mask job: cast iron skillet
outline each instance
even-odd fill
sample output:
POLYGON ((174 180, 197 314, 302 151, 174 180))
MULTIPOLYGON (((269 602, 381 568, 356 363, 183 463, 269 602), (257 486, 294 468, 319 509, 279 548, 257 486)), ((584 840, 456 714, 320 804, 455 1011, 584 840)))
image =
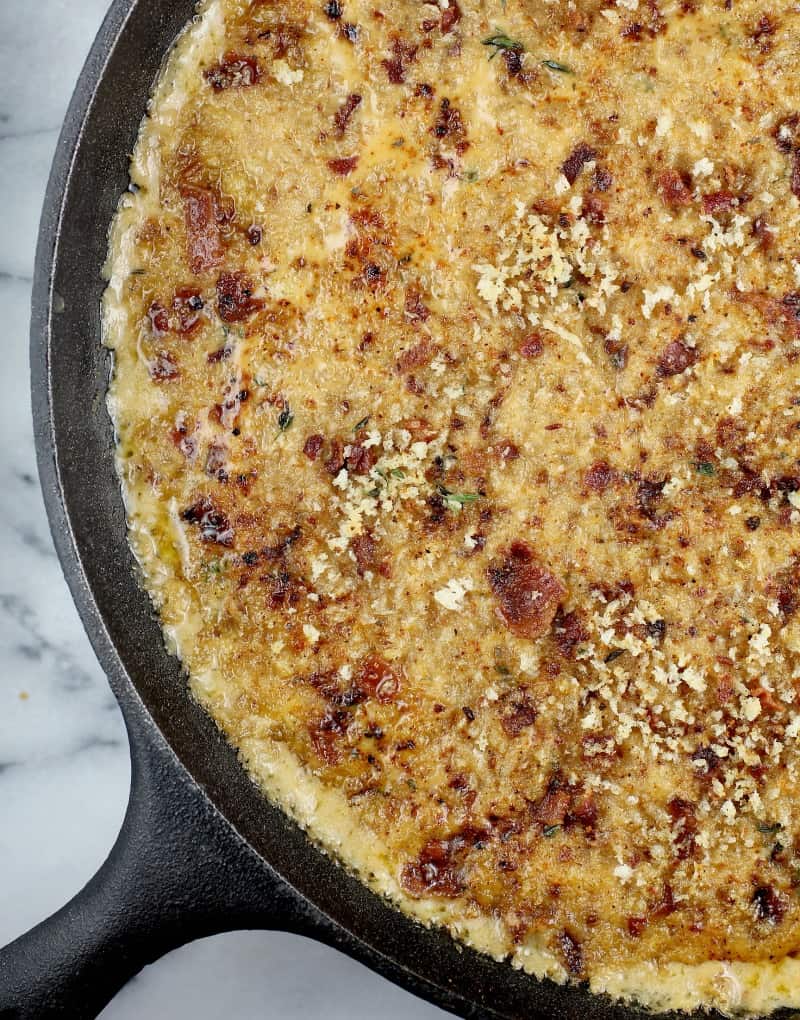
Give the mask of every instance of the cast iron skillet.
POLYGON ((138 588, 126 539, 123 509, 112 461, 112 431, 103 401, 110 365, 100 343, 100 304, 108 225, 128 180, 128 163, 148 96, 169 45, 193 12, 193 0, 115 0, 81 74, 59 142, 43 210, 33 293, 31 356, 34 423, 41 482, 55 544, 70 588, 90 638, 123 711, 131 742, 132 786, 127 814, 117 841, 102 869, 66 907, 0 952, 0 1018, 95 1017, 130 977, 169 950, 200 937, 237 928, 274 928, 304 934, 341 949, 411 991, 463 1017, 527 1020, 568 1017, 584 1020, 632 1020, 645 1014, 590 995, 586 990, 537 981, 456 944, 442 931, 424 929, 387 905, 317 849, 294 823, 263 799, 208 716, 189 698, 178 662, 167 654, 147 596, 138 588))

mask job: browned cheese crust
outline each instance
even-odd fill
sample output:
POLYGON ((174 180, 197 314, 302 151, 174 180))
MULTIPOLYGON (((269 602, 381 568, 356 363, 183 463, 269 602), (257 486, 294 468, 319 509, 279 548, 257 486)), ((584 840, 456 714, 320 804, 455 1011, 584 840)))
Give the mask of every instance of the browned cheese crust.
POLYGON ((215 0, 183 38, 158 90, 133 163, 136 193, 124 198, 113 233, 105 333, 117 356, 111 401, 134 548, 170 639, 188 669, 194 691, 269 790, 270 761, 289 761, 318 798, 342 805, 340 839, 304 813, 310 832, 362 871, 370 846, 372 881, 421 916, 439 918, 493 953, 538 953, 535 971, 603 986, 610 960, 616 968, 782 960, 800 948, 800 819, 797 808, 800 653, 800 368, 800 99, 796 94, 800 16, 797 5, 756 0, 533 0, 366 3, 362 0, 215 0))

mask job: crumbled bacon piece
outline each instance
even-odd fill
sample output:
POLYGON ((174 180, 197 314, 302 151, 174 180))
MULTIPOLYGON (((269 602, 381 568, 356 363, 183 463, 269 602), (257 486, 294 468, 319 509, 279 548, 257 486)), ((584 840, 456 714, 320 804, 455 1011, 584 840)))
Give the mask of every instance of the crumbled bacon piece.
POLYGON ((196 187, 186 187, 181 190, 187 238, 188 258, 191 270, 195 275, 216 267, 221 262, 224 251, 217 215, 215 196, 209 189, 196 187))
POLYGON ((782 896, 770 885, 761 885, 755 889, 751 899, 756 920, 763 921, 776 925, 782 921, 786 910, 786 903, 782 896))
POLYGON ((216 285, 217 295, 217 307, 220 318, 229 323, 241 322, 263 308, 263 300, 253 297, 254 285, 251 279, 243 272, 228 273, 224 272, 219 277, 216 285))
POLYGON ((415 861, 409 862, 402 869, 400 883, 405 891, 414 897, 431 896, 439 896, 445 898, 453 898, 458 896, 465 890, 459 867, 453 862, 448 841, 434 840, 426 844, 415 861))
POLYGON ((453 106, 449 98, 443 98, 440 103, 439 115, 435 123, 430 130, 435 137, 441 139, 463 140, 467 135, 462 117, 458 109, 453 106))
POLYGON ((584 487, 588 490, 595 493, 602 494, 610 487, 618 484, 620 480, 620 475, 618 471, 612 467, 605 461, 596 461, 586 472, 584 476, 584 487))
POLYGON ((559 608, 554 621, 553 630, 553 638, 562 656, 569 659, 573 658, 576 649, 580 644, 588 639, 589 634, 583 625, 583 621, 579 612, 575 610, 564 615, 559 608))
POLYGON ((533 551, 525 542, 517 541, 502 553, 501 557, 492 561, 486 571, 490 587, 498 601, 497 612, 508 628, 518 636, 532 640, 541 637, 549 630, 561 602, 566 594, 566 589, 557 577, 538 563, 533 551))
POLYGON ((167 311, 161 303, 156 301, 151 304, 148 310, 148 316, 152 333, 157 336, 162 336, 169 331, 169 320, 167 311))
POLYGON ((579 939, 564 929, 559 936, 559 942, 567 971, 572 977, 580 977, 584 971, 584 959, 582 945, 579 939))
POLYGON ((357 443, 352 446, 351 450, 346 459, 346 465, 349 472, 358 475, 364 475, 368 474, 378 460, 378 450, 374 447, 367 447, 359 443, 357 443))
POLYGON ((216 441, 210 444, 207 454, 205 466, 206 473, 211 476, 217 477, 219 481, 223 482, 228 480, 228 473, 226 469, 228 455, 228 451, 224 442, 216 441))
POLYGON ((714 217, 730 213, 744 204, 741 196, 734 195, 730 190, 723 189, 718 191, 704 195, 702 201, 704 211, 706 215, 714 217))
POLYGON ((683 860, 694 855, 696 848, 696 837, 698 826, 695 815, 696 805, 692 802, 680 797, 673 797, 666 806, 673 823, 673 842, 676 848, 678 860, 683 860))
POLYGON ((424 338, 403 352, 399 357, 397 361, 397 367, 400 372, 407 372, 419 368, 428 364, 434 355, 435 348, 432 342, 428 337, 424 338))
POLYGON ((364 692, 367 697, 374 697, 381 703, 386 704, 391 703, 400 691, 401 681, 400 671, 388 663, 378 655, 374 654, 364 659, 360 666, 355 678, 357 684, 364 692))
POLYGON ((526 729, 530 727, 535 723, 538 713, 536 708, 527 695, 523 693, 512 701, 508 709, 504 711, 500 718, 501 725, 506 735, 511 738, 517 737, 526 729))
POLYGON ((440 27, 443 34, 449 33, 461 18, 462 14, 461 10, 456 0, 449 0, 448 6, 442 12, 440 23, 440 27))
POLYGON ((200 324, 202 319, 201 313, 204 307, 204 303, 198 290, 192 288, 184 287, 177 290, 173 298, 172 307, 177 321, 175 326, 176 332, 182 335, 188 335, 195 331, 200 324))
POLYGON ((430 310, 423 301, 421 293, 418 288, 411 286, 407 288, 404 306, 404 315, 407 320, 414 323, 423 322, 429 318, 430 314, 430 310))
POLYGON ((202 541, 228 547, 232 546, 234 541, 234 531, 225 513, 217 508, 209 497, 203 497, 181 513, 181 518, 189 523, 199 525, 202 541))
POLYGON ((164 351, 157 353, 149 363, 149 373, 152 379, 157 382, 172 381, 178 378, 180 373, 174 357, 171 353, 164 351))
POLYGON ((340 708, 327 711, 319 720, 308 726, 312 745, 316 753, 327 765, 332 766, 340 761, 343 753, 340 744, 341 738, 346 734, 349 718, 348 712, 340 708))
POLYGON ((362 101, 362 95, 355 93, 351 93, 337 111, 334 117, 334 124, 339 137, 343 136, 355 111, 360 105, 362 101))
POLYGON ((585 164, 590 162, 596 159, 597 154, 595 150, 585 143, 579 143, 566 159, 562 166, 562 172, 571 185, 575 183, 585 164))
POLYGON ((221 91, 231 88, 249 87, 258 83, 261 77, 259 65, 254 58, 228 51, 221 62, 209 68, 204 72, 204 76, 215 91, 221 91))
POLYGON ((332 172, 340 176, 347 176, 355 169, 359 160, 358 154, 350 157, 336 158, 328 160, 327 165, 332 172))
POLYGON ((525 337, 520 348, 520 353, 522 357, 529 359, 537 358, 544 352, 544 344, 540 335, 536 333, 531 333, 525 337))
POLYGON ((679 340, 674 340, 662 351, 657 368, 658 374, 663 377, 668 377, 680 374, 685 371, 696 363, 698 356, 697 350, 686 345, 679 340))
POLYGON ((415 60, 418 47, 404 41, 399 37, 394 37, 391 48, 392 56, 383 60, 382 65, 386 71, 390 82, 394 84, 404 84, 408 66, 415 60))
POLYGON ((691 205, 692 201, 692 181, 690 176, 686 171, 669 170, 661 174, 658 179, 658 191, 665 205, 674 210, 691 205))
POLYGON ((314 434, 309 436, 306 440, 302 451, 309 460, 315 461, 324 443, 324 437, 319 434, 314 434))

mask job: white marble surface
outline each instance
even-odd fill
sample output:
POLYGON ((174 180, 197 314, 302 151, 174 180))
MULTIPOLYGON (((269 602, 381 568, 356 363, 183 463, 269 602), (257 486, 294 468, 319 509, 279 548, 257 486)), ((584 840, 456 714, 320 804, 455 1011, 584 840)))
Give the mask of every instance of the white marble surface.
MULTIPOLYGON (((29 412, 27 346, 29 296, 38 217, 57 132, 76 76, 107 6, 106 0, 0 0, 0 302, 2 306, 3 399, 0 403, 0 805, 0 944, 4 944, 60 906, 89 878, 110 848, 123 816, 129 780, 128 748, 119 711, 84 635, 52 548, 37 483, 29 412)), ((292 1020, 296 1018, 373 1018, 377 1006, 383 1020, 433 1020, 444 1015, 331 950, 292 936, 251 931, 204 940, 171 954, 136 978, 102 1014, 105 1020, 132 1020, 139 1017, 205 1020, 222 1017, 292 1020)))

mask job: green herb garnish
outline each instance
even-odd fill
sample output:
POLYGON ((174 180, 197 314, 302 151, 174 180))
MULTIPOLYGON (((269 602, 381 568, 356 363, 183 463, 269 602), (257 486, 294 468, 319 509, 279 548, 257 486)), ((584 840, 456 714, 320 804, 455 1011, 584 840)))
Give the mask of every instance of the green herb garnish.
POLYGON ((520 52, 524 52, 524 46, 518 41, 512 39, 504 32, 500 28, 495 28, 495 34, 482 41, 482 45, 492 47, 493 51, 489 57, 490 62, 500 52, 506 50, 520 52))
POLYGON ((278 432, 276 433, 276 437, 285 432, 290 428, 294 420, 294 416, 289 407, 287 405, 280 413, 278 417, 278 432))
POLYGON ((621 648, 614 649, 605 657, 604 662, 606 664, 610 664, 618 658, 625 653, 625 649, 621 648))
POLYGON ((464 171, 460 175, 460 180, 470 183, 475 183, 479 178, 479 171, 476 169, 472 169, 464 171))
POLYGON ((541 65, 550 70, 556 72, 569 75, 573 75, 575 73, 573 69, 566 65, 551 59, 545 59, 541 61, 541 65))
POLYGON ((353 428, 353 432, 356 433, 360 431, 365 428, 370 419, 370 416, 366 416, 356 423, 353 428))
POLYGON ((700 475, 711 476, 715 476, 715 467, 713 463, 709 462, 699 462, 694 465, 697 471, 700 475))
POLYGON ((773 823, 761 822, 757 824, 757 828, 760 833, 772 835, 776 833, 782 829, 782 824, 778 822, 773 823))
POLYGON ((561 827, 560 824, 552 824, 554 825, 545 826, 543 829, 543 834, 545 838, 550 838, 554 836, 561 827))
POLYGON ((445 498, 446 502, 460 506, 475 502, 481 498, 480 493, 460 493, 452 492, 440 484, 437 488, 439 493, 445 498))
POLYGON ((390 474, 392 478, 399 479, 405 479, 405 472, 400 468, 395 468, 390 470, 390 474))

